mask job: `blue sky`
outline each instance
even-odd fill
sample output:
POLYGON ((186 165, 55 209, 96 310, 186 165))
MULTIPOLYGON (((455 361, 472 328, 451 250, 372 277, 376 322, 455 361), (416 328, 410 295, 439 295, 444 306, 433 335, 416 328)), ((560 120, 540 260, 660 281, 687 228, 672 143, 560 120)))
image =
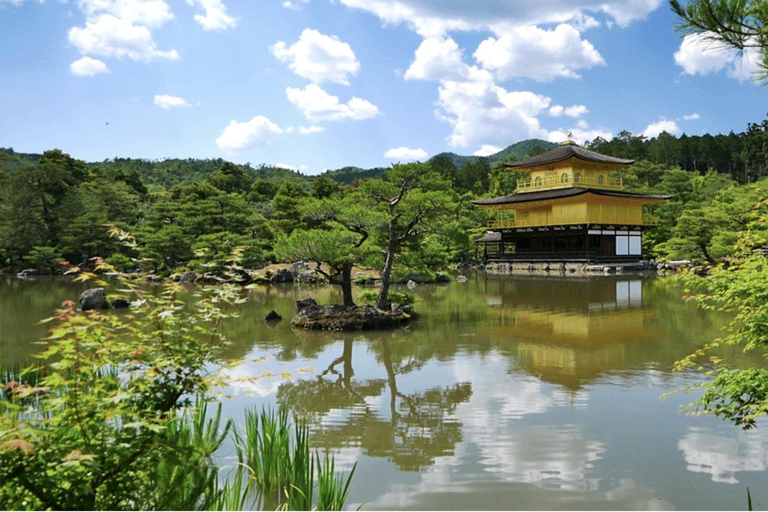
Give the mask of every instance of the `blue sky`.
POLYGON ((559 142, 570 129, 579 141, 612 136, 623 130, 654 136, 664 129, 675 134, 743 132, 749 122, 761 122, 768 110, 768 90, 750 80, 756 58, 714 47, 693 36, 683 38, 673 30, 676 20, 663 0, 45 0, 0 0, 0 146, 31 153, 57 147, 88 162, 118 157, 160 159, 169 157, 224 158, 240 163, 284 165, 311 174, 348 165, 370 167, 429 157, 444 150, 464 154, 488 154, 520 140, 536 137, 559 142))

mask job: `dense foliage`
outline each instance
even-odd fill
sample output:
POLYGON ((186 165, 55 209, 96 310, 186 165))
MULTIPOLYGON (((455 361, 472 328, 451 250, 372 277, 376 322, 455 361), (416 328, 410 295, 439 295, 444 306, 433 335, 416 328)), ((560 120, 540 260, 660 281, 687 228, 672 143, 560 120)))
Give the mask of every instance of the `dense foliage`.
MULTIPOLYGON (((216 274, 226 267, 234 248, 243 247, 243 266, 256 269, 269 262, 288 262, 298 259, 322 264, 317 270, 328 273, 329 280, 345 287, 344 274, 354 266, 384 269, 387 250, 394 249, 393 273, 400 276, 413 272, 434 273, 449 264, 473 260, 475 250, 473 240, 483 233, 490 214, 471 205, 471 199, 511 194, 521 175, 504 169, 503 162, 545 151, 549 143, 534 140, 520 142, 488 158, 462 157, 445 152, 424 163, 368 171, 348 168, 313 177, 276 167, 237 165, 221 160, 167 160, 155 162, 122 158, 87 164, 55 149, 36 156, 0 149, 0 268, 18 270, 31 267, 46 272, 54 271, 60 258, 85 267, 94 256, 109 260, 122 271, 141 270, 168 273, 180 268, 216 274), (388 204, 399 196, 396 175, 406 169, 426 185, 408 186, 400 210, 388 212, 388 204), (142 251, 142 258, 107 235, 107 223, 133 232, 142 251), (411 213, 426 223, 398 242, 397 229, 407 227, 411 213), (441 207, 425 219, 418 206, 438 197, 441 207), (395 219, 394 246, 390 248, 387 217, 395 219)), ((588 146, 601 153, 638 160, 634 166, 620 173, 628 190, 673 195, 673 199, 652 209, 660 224, 646 239, 645 253, 659 258, 686 259, 712 264, 732 254, 737 226, 766 210, 760 199, 767 193, 768 153, 768 119, 739 134, 674 137, 666 132, 651 140, 624 131, 610 141, 595 139, 588 146)), ((766 241, 758 236, 755 246, 766 241)))

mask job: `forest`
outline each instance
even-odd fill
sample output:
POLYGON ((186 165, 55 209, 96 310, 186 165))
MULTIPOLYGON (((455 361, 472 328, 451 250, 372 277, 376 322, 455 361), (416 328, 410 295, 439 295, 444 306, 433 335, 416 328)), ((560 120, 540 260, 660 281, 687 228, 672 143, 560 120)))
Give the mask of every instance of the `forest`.
MULTIPOLYGON (((41 272, 56 272, 59 259, 87 268, 94 257, 102 258, 123 271, 141 270, 167 274, 181 268, 214 274, 226 265, 236 247, 242 248, 242 263, 249 268, 259 268, 271 262, 318 261, 342 273, 344 266, 383 268, 389 244, 394 243, 395 275, 416 272, 432 275, 454 264, 473 262, 475 255, 474 239, 483 233, 490 214, 471 205, 470 200, 514 193, 519 174, 505 170, 503 163, 538 154, 555 146, 545 141, 523 141, 485 159, 442 153, 425 162, 368 170, 349 167, 312 177, 280 167, 239 165, 222 160, 169 159, 161 161, 121 158, 88 164, 56 148, 37 156, 0 148, 0 268, 10 272, 31 267, 41 272), (142 256, 109 234, 110 225, 134 235, 142 256)), ((586 147, 605 154, 638 160, 631 168, 619 172, 628 191, 673 194, 673 200, 653 207, 660 226, 647 237, 644 253, 659 259, 685 259, 712 264, 732 254, 740 227, 768 212, 768 119, 737 134, 676 137, 665 132, 652 140, 623 131, 611 140, 595 139, 586 147)), ((768 230, 755 235, 755 248, 768 242, 768 230)))

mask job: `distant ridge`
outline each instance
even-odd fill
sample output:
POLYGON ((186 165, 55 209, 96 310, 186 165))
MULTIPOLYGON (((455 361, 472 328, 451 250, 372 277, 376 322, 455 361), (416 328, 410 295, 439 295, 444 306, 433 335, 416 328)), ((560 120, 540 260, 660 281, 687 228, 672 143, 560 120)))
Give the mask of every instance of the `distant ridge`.
MULTIPOLYGON (((184 185, 199 181, 219 169, 225 160, 219 158, 211 159, 170 159, 154 161, 150 160, 126 158, 115 158, 101 162, 89 162, 88 166, 96 172, 108 175, 121 172, 136 171, 146 185, 161 189, 168 189, 179 184, 184 185)), ((530 139, 515 143, 496 153, 485 157, 491 165, 510 158, 519 159, 526 158, 533 150, 537 154, 555 148, 557 144, 538 139, 530 139)), ((249 164, 240 166, 253 178, 276 182, 287 179, 300 181, 308 187, 316 177, 303 174, 297 171, 269 165, 253 167, 249 164)), ((380 178, 387 168, 381 167, 366 169, 354 166, 347 166, 342 168, 328 171, 320 175, 329 177, 340 183, 349 184, 358 179, 380 178)), ((0 152, 8 156, 6 162, 11 170, 25 165, 37 163, 42 155, 15 152, 12 148, 0 148, 0 152)), ((439 157, 448 157, 458 168, 466 163, 475 162, 482 157, 460 155, 450 152, 443 152, 428 159, 431 161, 439 157)))
MULTIPOLYGON (((529 155, 531 151, 538 147, 542 150, 541 152, 555 148, 558 144, 538 139, 528 139, 511 145, 500 151, 485 157, 491 166, 498 162, 506 160, 513 156, 516 159, 522 159, 529 155)), ((475 156, 464 156, 449 152, 444 152, 434 156, 429 160, 442 156, 448 157, 458 167, 468 162, 473 162, 482 157, 475 156)))
MULTIPOLYGON (((537 139, 528 139, 511 145, 496 153, 485 157, 491 165, 511 158, 522 159, 538 148, 537 154, 554 148, 559 144, 537 139)), ((365 169, 351 166, 328 171, 322 174, 331 178, 338 182, 347 184, 352 183, 355 179, 378 178, 383 174, 386 168, 379 168, 365 169)), ((431 161, 439 157, 448 157, 457 168, 466 163, 476 162, 481 157, 460 155, 450 152, 444 152, 433 156, 427 161, 431 161)))

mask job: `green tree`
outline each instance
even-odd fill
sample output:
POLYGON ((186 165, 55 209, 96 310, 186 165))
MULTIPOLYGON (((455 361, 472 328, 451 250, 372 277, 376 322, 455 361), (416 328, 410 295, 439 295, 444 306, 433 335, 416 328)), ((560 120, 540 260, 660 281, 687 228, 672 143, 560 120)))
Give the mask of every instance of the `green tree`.
POLYGON ((226 193, 241 193, 249 190, 252 184, 252 179, 241 167, 229 162, 224 162, 218 170, 207 177, 205 181, 220 190, 226 193))
POLYGON ((395 165, 385 174, 383 180, 372 180, 362 183, 360 190, 366 200, 364 204, 384 218, 376 240, 381 245, 384 256, 384 262, 381 274, 382 280, 382 288, 375 307, 382 309, 386 307, 395 261, 407 242, 411 244, 411 253, 418 253, 420 245, 414 242, 426 234, 439 232, 444 226, 444 222, 448 213, 451 197, 448 193, 449 183, 430 168, 429 164, 413 163, 414 164, 395 165))
POLYGON ((311 188, 310 195, 315 198, 320 199, 329 198, 340 194, 342 190, 338 182, 325 175, 318 176, 313 183, 311 188))
POLYGON ((768 6, 761 0, 690 0, 683 5, 679 0, 670 0, 670 6, 681 21, 677 28, 684 34, 698 34, 715 47, 724 46, 743 52, 752 48, 757 49, 762 60, 759 64, 762 69, 756 78, 763 80, 768 79, 768 33, 765 28, 768 20, 768 6))

